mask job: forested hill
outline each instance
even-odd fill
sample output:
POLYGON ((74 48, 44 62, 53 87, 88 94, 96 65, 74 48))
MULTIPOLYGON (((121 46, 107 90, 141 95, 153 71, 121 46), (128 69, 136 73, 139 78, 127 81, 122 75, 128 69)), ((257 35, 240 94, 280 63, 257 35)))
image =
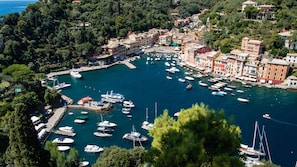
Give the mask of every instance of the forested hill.
POLYGON ((208 16, 212 22, 225 31, 217 34, 207 34, 205 42, 212 47, 234 48, 238 42, 242 37, 247 35, 259 39, 264 39, 267 44, 267 50, 272 49, 276 38, 274 35, 282 28, 296 28, 297 24, 296 0, 290 0, 285 1, 277 0, 259 0, 257 4, 272 4, 276 6, 276 24, 269 23, 260 25, 247 21, 243 21, 245 17, 237 11, 241 8, 242 0, 211 0, 207 1, 187 0, 82 0, 78 3, 75 3, 71 0, 39 0, 41 1, 31 5, 21 14, 8 14, 0 21, 0 35, 4 42, 4 48, 0 50, 0 70, 14 63, 22 63, 28 65, 33 71, 46 72, 63 67, 71 68, 73 64, 86 64, 86 56, 101 50, 100 46, 107 42, 107 39, 114 37, 125 37, 128 31, 142 32, 152 28, 164 28, 171 29, 174 19, 171 13, 179 13, 180 17, 185 17, 200 12, 200 10, 208 8, 211 11, 203 17, 204 22, 208 16), (224 13, 223 17, 217 13, 224 13))
POLYGON ((2 69, 13 63, 21 63, 28 64, 30 68, 36 71, 46 72, 47 70, 62 67, 71 67, 76 62, 81 64, 85 63, 85 56, 99 50, 101 45, 107 42, 107 39, 114 37, 125 37, 128 31, 146 31, 151 28, 170 28, 174 24, 169 11, 180 11, 183 16, 190 15, 194 13, 198 13, 200 8, 205 8, 206 2, 200 3, 190 0, 178 2, 171 0, 97 0, 82 0, 78 3, 73 3, 72 0, 40 0, 40 2, 29 5, 25 11, 20 15, 16 13, 6 15, 1 22, 0 33, 4 37, 5 46, 0 57, 2 59, 0 69, 2 69))

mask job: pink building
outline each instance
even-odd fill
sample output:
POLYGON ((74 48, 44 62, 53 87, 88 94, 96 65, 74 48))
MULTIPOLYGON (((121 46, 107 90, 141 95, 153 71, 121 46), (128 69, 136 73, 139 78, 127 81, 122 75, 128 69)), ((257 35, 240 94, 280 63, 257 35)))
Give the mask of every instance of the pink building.
POLYGON ((213 73, 219 75, 226 75, 227 73, 227 68, 228 68, 227 64, 228 64, 227 60, 227 56, 223 55, 220 55, 219 57, 215 59, 213 73))
POLYGON ((259 57, 260 53, 261 55, 263 51, 263 42, 258 40, 252 40, 247 37, 246 37, 242 39, 242 43, 241 50, 245 53, 251 54, 249 55, 252 56, 259 57))

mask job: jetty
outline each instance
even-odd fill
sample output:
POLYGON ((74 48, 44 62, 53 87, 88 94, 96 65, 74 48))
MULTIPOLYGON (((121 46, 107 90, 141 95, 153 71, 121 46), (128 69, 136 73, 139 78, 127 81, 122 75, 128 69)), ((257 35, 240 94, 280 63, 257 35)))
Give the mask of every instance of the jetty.
POLYGON ((130 62, 129 60, 125 60, 121 62, 123 63, 122 64, 126 65, 128 68, 132 69, 136 69, 136 66, 131 63, 130 62))
POLYGON ((112 104, 108 103, 106 103, 102 105, 98 105, 98 103, 94 101, 90 101, 89 103, 85 103, 81 105, 69 105, 66 107, 73 109, 79 109, 88 110, 96 112, 100 112, 103 113, 111 110, 112 106, 112 104))

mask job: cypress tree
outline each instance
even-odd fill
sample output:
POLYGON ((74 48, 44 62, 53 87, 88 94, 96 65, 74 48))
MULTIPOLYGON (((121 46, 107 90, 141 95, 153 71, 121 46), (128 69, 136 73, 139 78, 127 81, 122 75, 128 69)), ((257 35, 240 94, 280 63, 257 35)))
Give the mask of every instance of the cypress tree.
POLYGON ((40 142, 37 138, 37 133, 33 127, 33 125, 26 110, 28 108, 24 104, 20 103, 20 104, 16 105, 15 109, 12 113, 9 122, 10 129, 9 132, 9 145, 6 151, 5 156, 5 161, 8 166, 25 167, 37 167, 41 166, 46 167, 50 165, 48 165, 49 159, 49 153, 43 149, 40 142))

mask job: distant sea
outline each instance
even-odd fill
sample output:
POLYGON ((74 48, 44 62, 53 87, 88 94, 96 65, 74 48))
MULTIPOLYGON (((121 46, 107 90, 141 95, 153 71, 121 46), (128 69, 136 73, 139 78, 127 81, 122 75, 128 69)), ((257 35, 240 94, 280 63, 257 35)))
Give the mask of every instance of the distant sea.
POLYGON ((5 0, 7 1, 0 0, 0 15, 4 16, 10 13, 20 13, 25 10, 28 5, 31 4, 35 4, 33 3, 38 2, 38 0, 27 0, 19 1, 9 0, 11 1, 5 0))

